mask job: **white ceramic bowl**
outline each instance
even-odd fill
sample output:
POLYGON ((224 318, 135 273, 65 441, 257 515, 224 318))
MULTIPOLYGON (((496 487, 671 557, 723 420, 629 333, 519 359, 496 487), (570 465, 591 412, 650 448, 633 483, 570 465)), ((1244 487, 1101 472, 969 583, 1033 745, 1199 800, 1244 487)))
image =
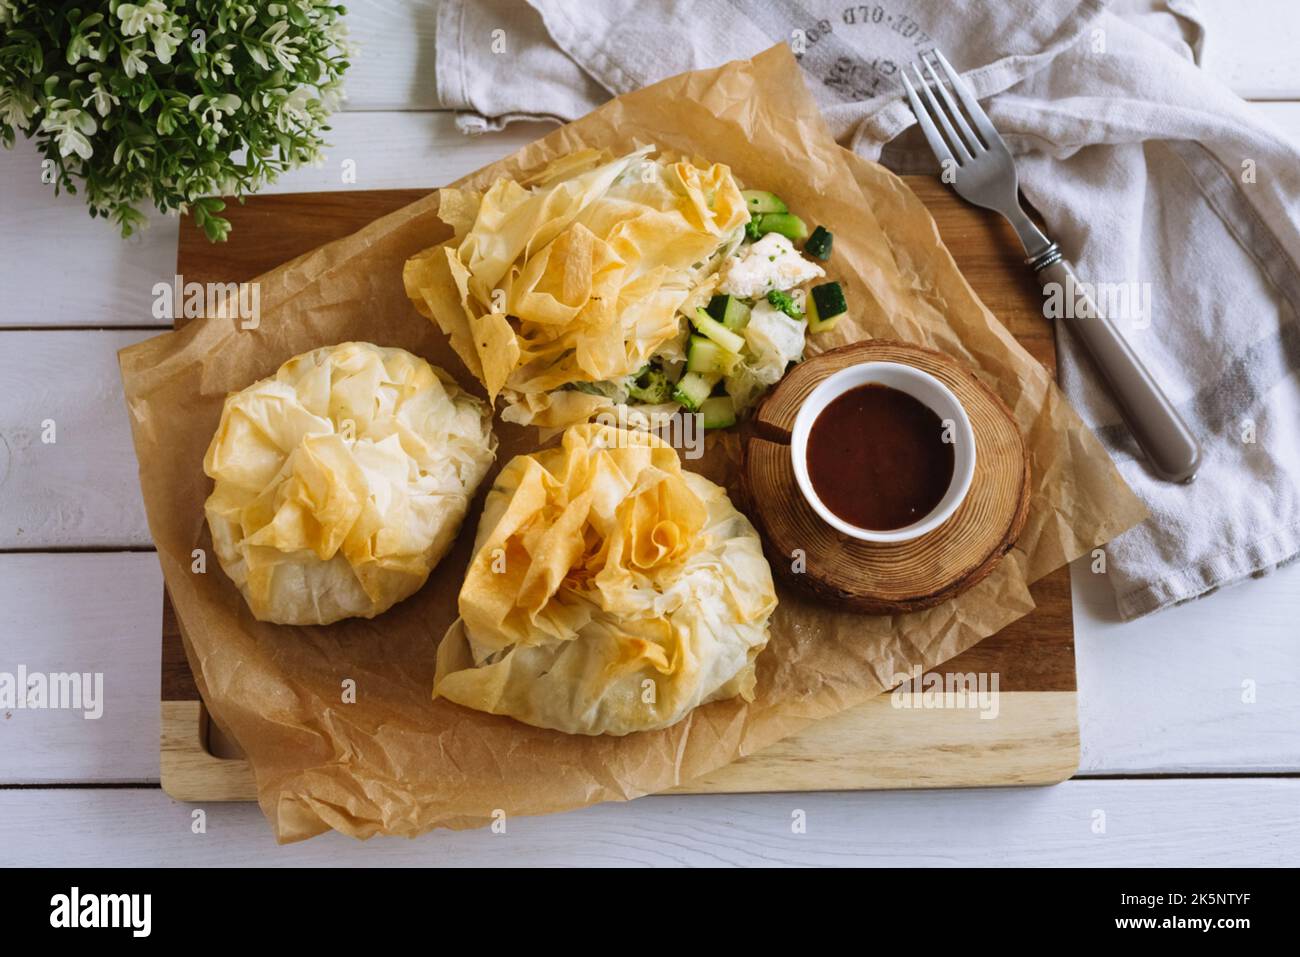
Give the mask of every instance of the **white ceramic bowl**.
POLYGON ((821 382, 804 401, 795 419, 790 446, 796 479, 803 496, 822 519, 840 532, 863 541, 888 543, 912 540, 934 530, 953 514, 967 495, 973 478, 976 454, 975 439, 967 414, 955 395, 934 376, 913 367, 893 362, 866 362, 843 369, 821 382), (813 486, 807 470, 807 444, 812 425, 827 405, 844 393, 865 384, 880 384, 909 394, 934 411, 944 423, 952 421, 954 440, 954 473, 945 495, 931 512, 911 525, 888 531, 861 528, 844 521, 823 504, 813 486))

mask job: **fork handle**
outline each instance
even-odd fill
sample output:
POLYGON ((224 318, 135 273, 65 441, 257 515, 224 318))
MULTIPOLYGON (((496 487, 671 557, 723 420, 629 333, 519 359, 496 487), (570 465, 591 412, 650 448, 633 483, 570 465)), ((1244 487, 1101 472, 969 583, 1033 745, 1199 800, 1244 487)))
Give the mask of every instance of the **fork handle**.
POLYGON ((1044 288, 1055 282, 1077 303, 1086 302, 1086 316, 1062 320, 1083 343, 1108 386, 1126 424, 1146 455, 1149 466, 1160 478, 1174 482, 1187 482, 1193 478, 1200 464, 1201 452, 1199 444, 1157 383, 1133 351, 1110 318, 1103 316, 1092 299, 1081 286, 1070 262, 1061 259, 1038 270, 1037 275, 1044 288))

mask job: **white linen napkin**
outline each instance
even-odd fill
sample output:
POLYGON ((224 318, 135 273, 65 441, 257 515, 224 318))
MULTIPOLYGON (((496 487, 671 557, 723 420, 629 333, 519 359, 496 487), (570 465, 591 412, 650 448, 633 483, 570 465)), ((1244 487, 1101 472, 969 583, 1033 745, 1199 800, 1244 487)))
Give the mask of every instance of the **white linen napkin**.
POLYGON ((577 118, 608 98, 676 73, 751 56, 775 42, 791 42, 835 134, 855 150, 902 172, 936 169, 900 93, 899 69, 937 45, 963 74, 1016 154, 1022 189, 1086 282, 1093 282, 1131 343, 1204 445, 1203 465, 1194 483, 1178 487, 1153 478, 1078 344, 1058 326, 1061 383, 1072 402, 1110 450, 1127 481, 1149 506, 1152 517, 1107 545, 1105 570, 1122 617, 1136 617, 1274 567, 1300 554, 1300 171, 1300 152, 1196 64, 1204 37, 1193 0, 1130 0, 1107 7, 1101 0, 887 0, 857 5, 838 0, 608 0, 599 4, 558 0, 443 0, 437 24, 437 93, 465 131, 480 133, 521 117, 577 118))

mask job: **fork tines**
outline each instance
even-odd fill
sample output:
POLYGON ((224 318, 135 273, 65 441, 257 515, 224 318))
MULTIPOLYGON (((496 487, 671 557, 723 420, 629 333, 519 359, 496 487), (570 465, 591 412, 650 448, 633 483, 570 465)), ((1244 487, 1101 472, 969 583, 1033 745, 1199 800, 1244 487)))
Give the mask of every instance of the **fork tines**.
POLYGON ((932 149, 940 160, 950 160, 959 166, 1001 143, 1001 138, 976 100, 968 85, 962 80, 942 53, 936 48, 931 53, 961 104, 961 109, 925 54, 920 56, 920 68, 914 63, 910 65, 916 80, 916 87, 905 69, 901 75, 908 100, 932 149), (917 85, 925 97, 924 104, 917 90, 917 85))

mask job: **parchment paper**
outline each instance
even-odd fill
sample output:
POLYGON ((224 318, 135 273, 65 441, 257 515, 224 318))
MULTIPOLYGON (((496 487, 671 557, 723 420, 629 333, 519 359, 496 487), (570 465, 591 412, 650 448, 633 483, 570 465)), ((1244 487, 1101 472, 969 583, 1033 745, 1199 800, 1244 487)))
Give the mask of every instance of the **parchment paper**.
MULTIPOLYGON (((584 146, 608 146, 618 153, 648 142, 729 164, 743 183, 779 193, 807 222, 824 224, 836 234, 830 275, 844 283, 851 311, 816 347, 829 348, 857 338, 890 336, 938 347, 970 363, 1013 410, 1029 442, 1035 487, 1028 522, 1016 548, 974 589, 932 610, 903 616, 870 617, 830 611, 783 588, 752 705, 738 699, 706 705, 669 730, 617 738, 569 736, 431 700, 436 643, 452 619, 475 528, 472 516, 423 591, 374 620, 299 629, 256 622, 214 558, 201 507, 211 488, 200 466, 225 398, 309 348, 356 339, 405 348, 453 372, 465 387, 483 393, 440 335, 407 301, 400 276, 405 258, 450 234, 436 218, 436 193, 261 277, 261 326, 242 331, 237 320, 205 319, 123 350, 120 358, 149 523, 200 690, 213 717, 244 748, 255 774, 261 805, 282 843, 334 829, 359 837, 485 825, 495 812, 528 816, 659 791, 705 773, 883 691, 914 664, 928 668, 955 655, 1033 609, 1027 584, 1139 521, 1145 511, 1044 371, 975 297, 940 242, 933 220, 900 179, 838 147, 830 137, 788 48, 780 45, 751 60, 679 76, 622 97, 461 182, 479 188, 584 146), (206 573, 191 571, 195 548, 208 550, 206 573), (343 702, 345 680, 355 681, 355 703, 343 702)), ((732 484, 737 437, 714 436, 700 470, 732 484)), ((538 445, 537 432, 498 421, 501 463, 538 445)))

